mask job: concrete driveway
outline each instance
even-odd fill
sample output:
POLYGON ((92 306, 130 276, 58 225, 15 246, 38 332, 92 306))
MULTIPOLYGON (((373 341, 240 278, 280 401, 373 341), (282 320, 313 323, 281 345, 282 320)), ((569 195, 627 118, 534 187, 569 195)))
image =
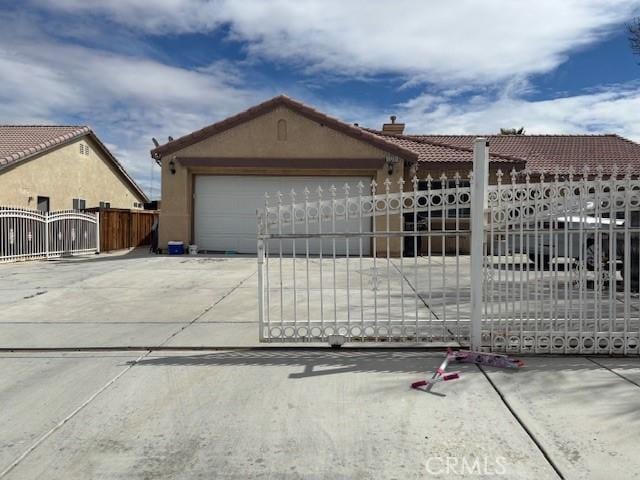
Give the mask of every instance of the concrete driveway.
MULTIPOLYGON (((0 338, 0 348, 54 347, 59 348, 92 347, 215 347, 258 346, 257 262, 254 257, 172 256, 149 255, 144 249, 128 253, 0 265, 0 320, 4 333, 0 338)), ((352 259, 350 270, 341 258, 334 267, 329 259, 324 259, 324 319, 359 319, 362 311, 364 318, 373 319, 377 311, 380 318, 397 323, 416 318, 437 337, 447 330, 468 333, 470 312, 469 257, 435 257, 429 263, 425 258, 405 259, 401 269, 397 258, 390 262, 352 259)), ((309 315, 313 321, 321 319, 318 259, 306 263, 301 257, 296 260, 297 277, 292 274, 293 260, 286 258, 281 269, 277 260, 272 260, 269 273, 271 292, 269 307, 271 325, 281 332, 279 320, 304 319, 309 315), (306 268, 310 273, 310 294, 306 296, 306 268)), ((522 272, 500 271, 500 267, 521 265, 509 258, 509 264, 498 265, 490 294, 494 301, 486 314, 500 320, 500 311, 523 311, 529 299, 534 304, 559 274, 550 271, 542 272, 536 280, 528 281, 522 272), (523 301, 518 305, 505 294, 507 273, 512 283, 522 283, 523 301), (529 286, 541 282, 540 292, 529 286)), ((558 309, 563 310, 563 302, 568 303, 571 318, 589 320, 595 313, 596 296, 587 292, 581 298, 577 289, 558 293, 558 309)), ((623 293, 617 292, 613 300, 615 310, 621 318, 624 311, 623 293)), ((609 312, 608 296, 598 297, 601 312, 609 312)), ((632 296, 630 308, 635 313, 640 307, 640 297, 632 296)), ((638 316, 632 315, 629 328, 637 328, 638 316)), ((566 287, 561 278, 557 288, 566 287)))
POLYGON ((0 324, 3 330, 0 347, 87 347, 184 345, 248 346, 257 344, 258 335, 256 289, 256 262, 254 258, 177 257, 148 255, 143 249, 126 254, 102 255, 95 257, 82 257, 44 262, 34 262, 0 265, 0 324))
POLYGON ((566 479, 640 478, 640 358, 525 357, 526 367, 516 371, 461 365, 462 379, 437 385, 432 394, 408 389, 409 384, 430 374, 442 360, 442 353, 417 349, 285 348, 257 346, 255 259, 251 258, 158 257, 136 252, 126 255, 102 255, 96 258, 0 265, 0 410, 0 479, 147 479, 272 478, 276 479, 375 478, 453 478, 566 479), (131 346, 184 347, 183 351, 131 349, 131 346), (219 345, 217 351, 189 350, 190 345, 219 345), (35 347, 41 351, 8 351, 21 347, 35 347), (86 347, 121 347, 107 352, 86 347), (67 352, 56 348, 79 348, 83 351, 67 352))

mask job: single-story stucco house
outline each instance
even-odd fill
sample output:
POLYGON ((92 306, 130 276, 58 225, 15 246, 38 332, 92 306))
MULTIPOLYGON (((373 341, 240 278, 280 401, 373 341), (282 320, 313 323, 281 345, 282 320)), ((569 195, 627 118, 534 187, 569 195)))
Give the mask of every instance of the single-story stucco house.
POLYGON ((105 207, 131 209, 141 209, 148 200, 146 195, 92 130, 86 126, 43 126, 1 125, 0 130, 0 205, 19 207, 44 211, 79 209, 94 207, 105 207))
MULTIPOLYGON (((304 188, 362 182, 368 185, 374 179, 380 184, 388 177, 392 180, 391 188, 397 191, 399 178, 405 178, 404 189, 411 189, 413 175, 423 178, 430 174, 436 183, 443 172, 451 179, 457 170, 465 180, 472 167, 472 141, 477 135, 404 135, 404 124, 395 122, 395 117, 380 130, 365 128, 338 120, 286 96, 278 96, 243 112, 157 147, 150 152, 162 168, 162 203, 159 244, 163 250, 171 240, 197 244, 201 250, 252 253, 256 251, 256 209, 264 205, 264 192, 295 190, 301 192, 304 188)), ((586 164, 594 171, 597 165, 603 165, 607 174, 615 163, 621 166, 629 164, 640 174, 640 145, 615 135, 490 135, 490 181, 495 181, 496 170, 551 169, 558 165, 560 174, 566 174, 571 166, 579 168, 586 164)), ((397 229, 400 219, 397 215, 390 228, 397 229)))

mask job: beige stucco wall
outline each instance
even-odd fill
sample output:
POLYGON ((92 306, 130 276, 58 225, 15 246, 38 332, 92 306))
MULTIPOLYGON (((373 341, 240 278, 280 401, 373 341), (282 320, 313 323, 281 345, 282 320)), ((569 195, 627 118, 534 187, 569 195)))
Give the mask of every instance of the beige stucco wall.
POLYGON ((113 208, 134 208, 134 203, 144 202, 142 198, 131 188, 89 137, 85 136, 75 141, 18 164, 14 167, 0 171, 0 205, 8 205, 36 209, 38 196, 50 197, 50 210, 72 209, 74 197, 86 200, 86 208, 98 206, 100 201, 110 202, 113 208), (80 155, 80 142, 89 146, 89 155, 80 155))
MULTIPOLYGON (((336 175, 369 176, 378 182, 378 193, 384 194, 384 180, 389 176, 386 164, 379 170, 365 170, 341 169, 325 170, 257 168, 203 167, 186 167, 180 164, 180 158, 199 157, 240 158, 281 158, 292 159, 325 158, 373 158, 388 159, 394 157, 371 145, 319 124, 284 107, 280 107, 271 112, 171 154, 162 159, 162 205, 160 225, 160 247, 165 249, 168 240, 180 240, 186 243, 192 243, 193 193, 194 176, 198 174, 221 175, 307 175, 330 176, 336 175), (287 124, 287 141, 278 140, 278 120, 285 120, 287 124), (174 159, 176 171, 175 175, 169 174, 169 160, 174 159)), ((452 180, 457 170, 463 180, 467 180, 473 163, 429 162, 420 164, 417 176, 423 180, 429 173, 435 181, 444 173, 452 180)), ((411 169, 399 158, 390 176, 392 193, 399 190, 398 179, 405 178, 405 190, 412 190, 411 169)), ((489 183, 496 183, 496 172, 499 167, 506 175, 514 165, 493 163, 490 166, 489 183)), ((393 238, 388 241, 391 255, 398 255, 401 247, 400 238, 393 238)), ((378 255, 386 255, 387 237, 378 237, 376 241, 378 255)), ((400 215, 390 215, 389 220, 389 230, 400 231, 400 215)), ((386 216, 376 217, 376 230, 387 230, 386 216)), ((431 253, 442 252, 442 244, 434 240, 431 244, 431 253)), ((468 252, 468 240, 463 238, 459 243, 460 252, 468 252)), ((448 241, 445 248, 449 252, 457 246, 448 241)), ((455 228, 455 223, 447 220, 446 229, 455 228)), ((466 228, 467 220, 461 220, 461 228, 466 228)), ((521 169, 524 165, 516 165, 516 169, 521 169)))
MULTIPOLYGON (((386 158, 385 152, 371 145, 319 124, 284 107, 279 107, 268 113, 164 157, 162 161, 162 205, 160 223, 159 246, 165 248, 169 240, 178 240, 189 244, 192 240, 193 181, 196 174, 231 175, 288 175, 349 176, 360 175, 380 179, 386 177, 386 166, 383 171, 346 169, 304 170, 295 169, 203 167, 190 168, 180 165, 179 159, 189 157, 250 158, 277 158, 294 159, 325 158, 386 158), (284 119, 287 124, 287 140, 278 140, 278 121, 284 119), (169 170, 169 161, 175 157, 176 174, 172 175, 169 170)), ((403 175, 403 165, 400 161, 395 170, 395 175, 392 191, 397 191, 398 185, 394 182, 403 175)))

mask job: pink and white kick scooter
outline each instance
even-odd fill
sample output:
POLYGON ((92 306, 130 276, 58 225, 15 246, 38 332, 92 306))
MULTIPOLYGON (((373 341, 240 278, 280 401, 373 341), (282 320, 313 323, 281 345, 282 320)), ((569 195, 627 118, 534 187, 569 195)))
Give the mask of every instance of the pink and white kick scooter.
POLYGON ((447 372, 446 369, 450 360, 454 360, 459 363, 470 363, 501 368, 520 368, 525 365, 521 360, 513 358, 503 354, 488 353, 482 352, 459 350, 455 351, 449 348, 443 361, 440 366, 429 380, 424 380, 412 383, 410 388, 430 391, 434 384, 438 382, 454 380, 460 378, 460 371, 447 372))

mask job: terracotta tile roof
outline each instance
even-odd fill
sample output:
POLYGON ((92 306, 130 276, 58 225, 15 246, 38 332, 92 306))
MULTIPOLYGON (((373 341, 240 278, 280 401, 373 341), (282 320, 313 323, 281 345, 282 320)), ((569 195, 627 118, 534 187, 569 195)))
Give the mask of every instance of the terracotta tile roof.
POLYGON ((86 134, 90 132, 89 127, 83 126, 60 126, 12 125, 0 125, 0 168, 22 159, 30 156, 72 139, 86 134))
MULTIPOLYGON (((605 174, 611 173, 615 164, 622 173, 629 164, 634 174, 640 174, 640 144, 614 134, 604 134, 602 135, 481 135, 488 138, 490 145, 490 152, 502 155, 508 155, 525 159, 530 170, 537 171, 553 172, 556 167, 561 174, 567 173, 571 165, 579 171, 586 165, 590 172, 595 173, 598 166, 602 166, 605 174)), ((478 135, 408 135, 411 139, 437 142, 458 147, 471 147, 473 141, 478 135)))
MULTIPOLYGON (((383 138, 388 142, 394 143, 418 154, 418 162, 473 162, 473 157, 472 143, 474 136, 469 146, 453 145, 421 138, 406 135, 383 133, 380 131, 369 129, 365 129, 368 131, 383 138)), ((523 159, 508 155, 501 155, 490 151, 490 161, 512 163, 526 163, 523 159)))
POLYGON ((523 164, 535 171, 552 171, 557 165, 559 173, 567 173, 570 166, 580 171, 585 164, 593 173, 600 164, 605 174, 611 172, 616 164, 622 170, 631 164, 633 174, 640 174, 640 145, 616 135, 420 135, 392 134, 348 124, 318 111, 286 96, 280 95, 238 114, 150 150, 152 157, 159 161, 164 156, 250 120, 281 106, 285 106, 310 119, 410 161, 429 162, 472 162, 472 141, 479 136, 488 138, 490 143, 490 161, 514 164, 515 168, 524 168, 523 164))
POLYGON ((28 159, 37 154, 42 153, 57 146, 86 135, 91 137, 124 178, 139 195, 144 202, 149 202, 148 198, 144 192, 102 142, 88 126, 59 126, 37 125, 0 125, 0 172, 5 168, 17 163, 28 159))
POLYGON ((159 159, 168 154, 175 152, 195 143, 255 118, 280 106, 284 106, 306 117, 343 133, 349 136, 371 144, 383 150, 408 160, 417 160, 418 155, 414 152, 372 133, 367 130, 347 123, 318 111, 302 103, 284 95, 280 95, 228 118, 176 139, 151 150, 151 154, 153 158, 159 159))

